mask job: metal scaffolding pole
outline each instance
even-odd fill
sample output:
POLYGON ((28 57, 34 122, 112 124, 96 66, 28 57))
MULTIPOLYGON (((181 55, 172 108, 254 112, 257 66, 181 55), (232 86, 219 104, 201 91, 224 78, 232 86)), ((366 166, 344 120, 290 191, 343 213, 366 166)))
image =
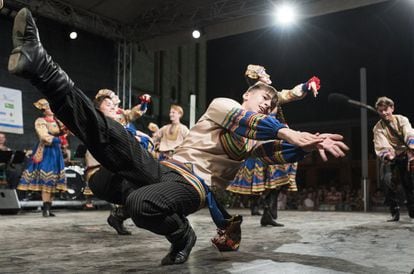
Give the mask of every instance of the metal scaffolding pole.
POLYGON ((117 89, 116 93, 117 93, 121 100, 121 104, 122 108, 131 108, 132 100, 132 65, 133 59, 132 61, 133 49, 132 51, 133 44, 124 40, 122 42, 118 42, 117 70, 117 89))

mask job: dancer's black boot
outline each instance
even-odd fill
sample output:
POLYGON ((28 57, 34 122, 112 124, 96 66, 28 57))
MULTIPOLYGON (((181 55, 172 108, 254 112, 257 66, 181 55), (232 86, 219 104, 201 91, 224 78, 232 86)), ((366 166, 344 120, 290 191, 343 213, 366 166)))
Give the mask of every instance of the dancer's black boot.
POLYGON ((131 232, 126 229, 124 225, 124 221, 130 217, 123 206, 114 206, 108 218, 107 219, 108 224, 116 230, 119 235, 131 235, 131 232))
POLYGON ((414 218, 414 208, 408 210, 408 214, 410 218, 414 218))
POLYGON ((391 219, 387 220, 387 222, 398 222, 400 218, 400 211, 399 207, 393 207, 395 208, 391 208, 390 210, 392 217, 391 219))
POLYGON ((407 205, 408 214, 410 218, 414 218, 414 205, 407 205))
POLYGON ((281 223, 279 223, 276 221, 278 217, 278 210, 277 206, 278 206, 277 202, 280 191, 280 189, 276 189, 276 190, 271 192, 272 197, 270 207, 270 213, 273 219, 277 224, 277 226, 283 227, 285 225, 281 223))
POLYGON ((164 265, 181 264, 187 261, 192 249, 195 244, 197 238, 195 232, 187 221, 183 226, 183 227, 179 229, 175 232, 167 236, 166 237, 171 244, 171 246, 168 254, 162 259, 161 264, 164 265))
POLYGON ((51 58, 41 44, 37 28, 31 13, 27 8, 22 8, 17 14, 14 21, 12 36, 13 42, 13 49, 9 59, 8 68, 9 72, 30 80, 32 84, 44 93, 47 97, 52 96, 56 99, 56 94, 60 94, 64 91, 72 88, 74 85, 68 76, 51 58))
POLYGON ((273 219, 269 208, 265 206, 264 211, 260 222, 261 226, 266 226, 268 225, 278 227, 285 226, 282 224, 278 223, 273 219))
POLYGON ((406 203, 408 214, 410 218, 414 218, 414 204, 413 202, 409 202, 407 201, 406 203))
POLYGON ((254 216, 260 216, 262 215, 259 210, 259 197, 251 196, 250 199, 250 205, 251 215, 254 216))
POLYGON ((55 217, 55 213, 54 215, 51 211, 51 202, 43 202, 43 204, 42 213, 43 217, 55 217))

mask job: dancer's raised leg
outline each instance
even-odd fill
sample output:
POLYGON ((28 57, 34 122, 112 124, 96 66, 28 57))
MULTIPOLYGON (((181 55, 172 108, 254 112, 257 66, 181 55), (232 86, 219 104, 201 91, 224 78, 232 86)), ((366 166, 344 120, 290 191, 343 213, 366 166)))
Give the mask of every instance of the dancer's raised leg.
POLYGON ((8 68, 11 73, 27 79, 45 95, 50 103, 52 109, 56 115, 78 138, 82 140, 94 156, 103 166, 130 181, 140 185, 145 185, 157 182, 161 174, 169 170, 159 164, 146 150, 142 149, 136 140, 117 122, 107 118, 103 114, 96 110, 90 99, 79 89, 75 85, 66 73, 51 58, 41 44, 37 27, 29 10, 24 8, 16 15, 13 27, 13 50, 9 60, 8 68))

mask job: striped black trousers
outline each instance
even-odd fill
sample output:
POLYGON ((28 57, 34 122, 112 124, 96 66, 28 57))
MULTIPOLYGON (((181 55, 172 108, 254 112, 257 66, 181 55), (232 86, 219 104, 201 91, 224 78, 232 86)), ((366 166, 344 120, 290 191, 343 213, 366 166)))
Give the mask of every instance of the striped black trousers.
POLYGON ((39 88, 47 98, 55 114, 86 146, 92 154, 108 172, 108 177, 100 176, 101 180, 95 180, 92 184, 92 190, 102 198, 115 203, 125 204, 126 209, 137 226, 151 231, 155 233, 167 236, 183 229, 184 226, 188 226, 186 216, 198 210, 200 203, 200 197, 196 190, 179 174, 175 171, 162 165, 140 146, 137 140, 119 123, 106 117, 95 108, 91 100, 79 89, 75 85, 58 92, 54 89, 39 88))
POLYGON ((395 173, 398 171, 401 185, 405 193, 406 203, 408 210, 414 210, 414 173, 407 170, 408 160, 407 155, 402 157, 396 157, 393 161, 389 162, 381 162, 381 179, 384 185, 385 189, 385 203, 389 206, 391 213, 396 208, 398 208, 400 203, 398 196, 398 183, 397 178, 395 173))

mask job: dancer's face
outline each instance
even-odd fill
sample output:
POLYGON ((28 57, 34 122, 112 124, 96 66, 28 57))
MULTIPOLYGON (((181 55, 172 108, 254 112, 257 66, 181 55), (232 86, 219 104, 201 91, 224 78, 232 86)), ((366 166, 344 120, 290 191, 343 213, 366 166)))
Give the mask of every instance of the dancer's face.
POLYGON ((169 115, 170 119, 170 121, 174 123, 175 122, 180 122, 181 114, 181 113, 176 110, 172 108, 171 107, 169 115))
POLYGON ((99 108, 99 109, 104 115, 113 119, 117 118, 116 117, 116 110, 115 105, 111 99, 109 98, 107 98, 103 100, 99 108))
POLYGON ((394 111, 394 106, 378 106, 377 109, 377 111, 381 118, 386 119, 384 120, 391 121, 392 119, 392 115, 394 111))
POLYGON ((243 95, 244 103, 243 101, 242 107, 246 110, 264 114, 268 114, 270 110, 271 102, 271 95, 266 91, 262 89, 257 89, 247 92, 243 95))

